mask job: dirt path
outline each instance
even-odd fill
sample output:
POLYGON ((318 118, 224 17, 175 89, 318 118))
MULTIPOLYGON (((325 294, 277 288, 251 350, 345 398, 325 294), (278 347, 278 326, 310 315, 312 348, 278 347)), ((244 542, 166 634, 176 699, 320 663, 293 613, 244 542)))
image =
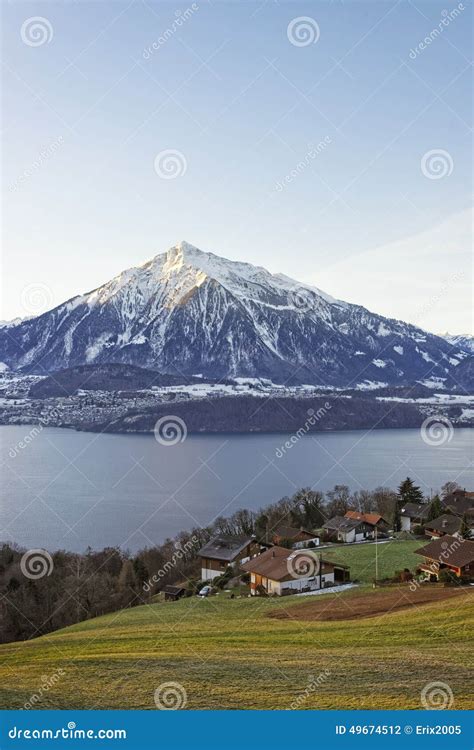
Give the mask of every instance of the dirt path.
POLYGON ((288 607, 284 610, 280 609, 270 612, 267 616, 276 619, 284 619, 313 621, 317 620, 326 621, 358 619, 368 617, 372 617, 412 607, 438 602, 463 595, 468 596, 474 595, 474 590, 466 587, 460 588, 443 588, 423 586, 414 592, 410 590, 409 585, 407 584, 385 590, 381 589, 367 593, 353 594, 348 596, 342 595, 335 598, 316 597, 313 601, 299 604, 295 606, 288 600, 288 607))

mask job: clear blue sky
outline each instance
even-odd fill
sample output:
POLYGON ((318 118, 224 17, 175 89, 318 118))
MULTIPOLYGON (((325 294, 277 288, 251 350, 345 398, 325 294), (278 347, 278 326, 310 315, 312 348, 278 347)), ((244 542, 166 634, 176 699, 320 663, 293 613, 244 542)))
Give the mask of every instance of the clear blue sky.
POLYGON ((38 288, 46 307, 101 284, 121 270, 140 263, 182 239, 233 259, 250 261, 316 285, 335 295, 436 331, 470 329, 470 208, 472 204, 471 119, 471 4, 446 24, 425 50, 416 48, 458 4, 444 2, 238 2, 136 2, 15 2, 3 5, 4 49, 3 145, 4 283, 3 319, 25 314, 25 290, 38 288), (156 155, 167 149, 179 151, 187 164, 184 175, 163 180, 154 168, 156 155), (317 22, 319 39, 300 47, 288 41, 288 23, 303 15, 317 22), (36 15, 47 19, 45 44, 25 44, 25 22, 36 15), (426 153, 442 150, 440 178, 427 177, 420 166, 426 153), (186 20, 173 30, 173 21, 189 7, 186 20), (313 159, 310 144, 326 143, 313 159), (300 161, 306 165, 285 183, 300 161))

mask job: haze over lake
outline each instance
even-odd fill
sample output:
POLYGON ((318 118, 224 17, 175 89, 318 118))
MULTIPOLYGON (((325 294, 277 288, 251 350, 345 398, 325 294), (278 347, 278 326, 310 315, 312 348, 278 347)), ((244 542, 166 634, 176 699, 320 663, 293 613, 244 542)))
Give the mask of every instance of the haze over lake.
POLYGON ((182 530, 208 524, 220 515, 227 516, 242 507, 256 509, 304 486, 327 491, 336 484, 347 484, 352 489, 372 489, 381 485, 394 488, 409 474, 428 496, 447 481, 456 481, 463 487, 473 489, 472 443, 473 431, 467 428, 455 430, 452 440, 440 446, 428 445, 422 440, 419 430, 390 430, 317 433, 303 437, 280 458, 281 447, 291 436, 282 434, 250 435, 189 435, 184 442, 174 446, 160 445, 153 436, 97 434, 50 428, 40 430, 26 447, 19 447, 33 426, 4 426, 0 428, 2 494, 0 502, 0 541, 12 541, 28 548, 65 549, 79 551, 117 545, 132 551, 158 543, 182 530))

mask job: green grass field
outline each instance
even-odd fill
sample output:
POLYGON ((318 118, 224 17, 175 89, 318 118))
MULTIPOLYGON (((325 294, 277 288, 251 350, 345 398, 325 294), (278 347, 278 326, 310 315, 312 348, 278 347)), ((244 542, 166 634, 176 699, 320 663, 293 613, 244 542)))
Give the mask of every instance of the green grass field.
MULTIPOLYGON (((473 681, 471 626, 474 610, 471 597, 463 596, 449 601, 359 620, 316 622, 270 619, 265 615, 276 608, 291 609, 295 604, 309 606, 314 597, 274 599, 229 599, 226 594, 203 600, 195 598, 134 608, 82 623, 37 640, 0 646, 0 708, 19 708, 40 690, 41 682, 61 669, 65 672, 51 689, 44 692, 36 708, 142 708, 155 709, 154 692, 163 682, 180 682, 187 694, 187 709, 289 709, 300 696, 299 709, 324 708, 420 708, 420 692, 427 683, 441 680, 449 685, 455 697, 454 708, 473 708, 474 704, 468 687, 473 681), (320 684, 314 691, 306 688, 321 674, 320 684)), ((360 546, 346 551, 363 557, 369 552, 360 546)), ((375 597, 386 595, 384 590, 365 589, 375 597)), ((361 590, 354 589, 338 596, 351 597, 361 590)), ((331 594, 323 597, 330 607, 331 594)))
POLYGON ((414 571, 423 559, 419 555, 414 555, 414 550, 424 546, 425 541, 390 541, 385 543, 373 544, 345 545, 344 544, 321 550, 321 556, 325 559, 349 565, 351 580, 358 580, 364 583, 372 583, 375 577, 375 567, 376 549, 378 560, 378 579, 392 576, 396 570, 402 570, 406 567, 414 571))

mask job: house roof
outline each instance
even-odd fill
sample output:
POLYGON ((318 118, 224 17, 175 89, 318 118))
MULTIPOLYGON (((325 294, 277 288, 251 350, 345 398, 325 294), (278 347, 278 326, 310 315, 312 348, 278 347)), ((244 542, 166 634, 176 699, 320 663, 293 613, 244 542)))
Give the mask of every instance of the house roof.
MULTIPOLYGON (((320 570, 323 573, 334 570, 334 564, 320 559, 318 555, 308 550, 301 551, 290 550, 278 546, 274 546, 256 557, 243 564, 242 567, 245 571, 257 574, 276 581, 294 580, 295 576, 291 574, 292 566, 292 560, 296 561, 293 565, 297 565, 298 557, 310 555, 319 560, 320 570)), ((307 577, 312 577, 313 572, 307 577)))
POLYGON ((463 515, 472 509, 474 509, 474 493, 465 493, 465 496, 447 496, 443 501, 443 505, 451 510, 454 514, 462 516, 463 515))
POLYGON ((459 539, 450 535, 446 535, 434 540, 424 547, 415 550, 415 553, 423 556, 429 559, 452 566, 463 568, 474 561, 474 541, 459 539))
POLYGON ((273 536, 277 536, 282 538, 291 539, 301 534, 305 535, 309 538, 315 538, 315 534, 307 530, 302 528, 297 528, 283 525, 274 530, 273 536))
POLYGON ((452 514, 442 514, 437 518, 425 523, 425 528, 431 530, 443 532, 445 534, 451 535, 459 531, 462 522, 460 517, 452 514))
POLYGON ((179 593, 184 592, 187 590, 183 587, 176 586, 170 585, 166 585, 162 590, 165 594, 176 595, 181 594, 179 593))
POLYGON ((247 545, 254 541, 254 537, 248 536, 217 535, 210 540, 206 545, 199 550, 198 555, 202 557, 232 562, 247 545))
POLYGON ((381 521, 386 523, 385 519, 379 514, 373 513, 364 513, 357 511, 352 510, 348 510, 345 515, 345 517, 350 519, 363 521, 371 525, 377 525, 381 521))
POLYGON ((349 518, 342 516, 335 516, 327 521, 322 527, 329 530, 343 531, 341 532, 348 532, 358 527, 362 522, 361 520, 349 518))
POLYGON ((418 518, 423 519, 428 515, 431 503, 412 503, 408 502, 402 507, 400 512, 402 516, 413 518, 418 518))

